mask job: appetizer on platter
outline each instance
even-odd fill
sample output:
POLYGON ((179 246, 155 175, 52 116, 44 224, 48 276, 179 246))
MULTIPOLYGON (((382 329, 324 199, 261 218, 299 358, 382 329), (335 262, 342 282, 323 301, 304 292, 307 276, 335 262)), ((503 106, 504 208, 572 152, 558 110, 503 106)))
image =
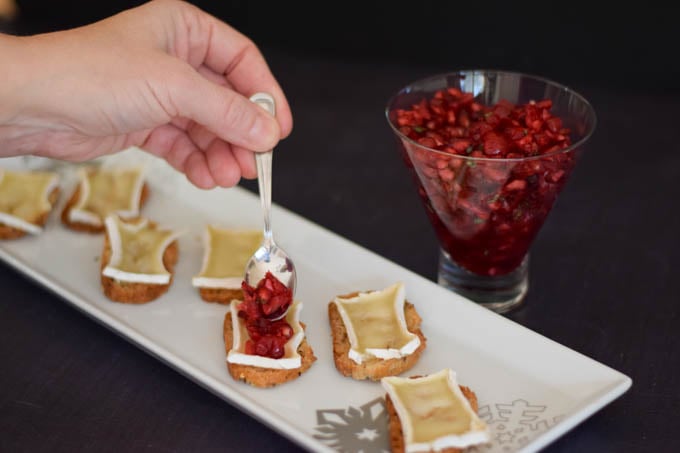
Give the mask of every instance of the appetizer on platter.
POLYGON ((332 332, 334 361, 338 371, 344 375, 356 379, 365 379, 378 380, 386 376, 397 375, 413 367, 417 362, 426 346, 426 338, 420 329, 421 319, 414 306, 405 299, 405 289, 403 284, 399 282, 379 291, 357 292, 337 297, 328 304, 329 320, 332 332))
POLYGON ((235 299, 243 300, 243 293, 241 287, 246 263, 259 246, 262 240, 262 230, 240 230, 220 228, 208 224, 204 234, 204 253, 202 267, 199 274, 192 278, 192 285, 198 288, 201 298, 207 302, 214 302, 222 304, 228 304, 235 299))
POLYGON ((78 173, 79 181, 78 185, 62 212, 62 222, 68 227, 74 230, 95 233, 103 232, 105 228, 104 223, 107 216, 115 214, 125 219, 135 218, 140 215, 140 209, 148 197, 150 191, 144 181, 144 176, 142 168, 81 168, 78 173))
POLYGON ((146 303, 156 299, 167 291, 173 279, 175 265, 178 259, 179 251, 177 239, 181 232, 168 229, 162 229, 148 219, 141 218, 126 221, 115 215, 110 215, 105 220, 106 231, 101 262, 101 284, 105 295, 113 301, 134 304, 146 303))
POLYGON ((408 378, 400 377, 387 377, 382 379, 381 383, 386 392, 386 402, 389 419, 389 431, 391 451, 395 453, 410 452, 440 452, 453 453, 472 446, 490 442, 490 432, 488 426, 477 415, 478 405, 475 393, 470 388, 458 385, 455 372, 450 369, 444 369, 431 375, 408 378))
POLYGON ((311 367, 316 360, 312 349, 305 337, 304 324, 300 322, 301 302, 293 300, 291 291, 270 273, 268 272, 255 288, 243 282, 243 301, 233 300, 224 320, 223 331, 229 373, 235 379, 257 387, 270 387, 296 379, 311 367), (287 314, 282 318, 277 320, 283 313, 287 314))
POLYGON ((0 239, 15 239, 30 234, 36 235, 41 233, 59 195, 59 177, 57 173, 44 171, 11 171, 0 168, 0 239))

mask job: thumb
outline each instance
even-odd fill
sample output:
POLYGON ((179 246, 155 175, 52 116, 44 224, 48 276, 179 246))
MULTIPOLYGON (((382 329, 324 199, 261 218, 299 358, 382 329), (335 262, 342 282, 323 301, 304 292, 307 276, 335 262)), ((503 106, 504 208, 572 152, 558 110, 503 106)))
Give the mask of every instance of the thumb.
POLYGON ((262 108, 252 102, 244 96, 231 89, 214 83, 208 80, 191 68, 173 82, 171 82, 169 96, 178 116, 188 118, 202 125, 228 143, 254 151, 262 152, 272 149, 280 139, 280 129, 277 120, 262 108))

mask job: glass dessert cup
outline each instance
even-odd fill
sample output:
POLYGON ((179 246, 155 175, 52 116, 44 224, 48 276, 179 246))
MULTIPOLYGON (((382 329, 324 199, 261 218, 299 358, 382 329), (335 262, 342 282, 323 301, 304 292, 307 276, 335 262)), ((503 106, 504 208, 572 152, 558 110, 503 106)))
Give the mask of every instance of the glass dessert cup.
MULTIPOLYGON (((403 88, 391 98, 386 108, 388 122, 396 136, 401 155, 411 175, 440 245, 438 283, 494 311, 502 313, 517 307, 523 302, 528 290, 529 249, 566 183, 596 124, 596 116, 592 107, 581 95, 555 82, 526 74, 500 71, 469 70, 439 75, 416 81, 403 88), (437 93, 447 89, 470 94, 468 101, 484 106, 494 106, 507 101, 517 106, 549 99, 552 105, 548 109, 553 117, 561 118, 560 129, 549 135, 568 134, 566 145, 535 152, 498 154, 484 145, 469 146, 456 152, 442 144, 434 126, 416 126, 417 134, 405 126, 399 115, 419 104, 431 101, 437 93), (433 141, 417 137, 432 136, 433 141), (434 140, 438 141, 439 148, 435 149, 434 140)), ((452 114, 449 120, 451 127, 460 126, 461 119, 452 114)), ((523 124, 518 133, 520 137, 533 129, 523 124)), ((463 139, 449 139, 465 143, 463 139)), ((534 134, 531 139, 539 141, 534 134)))

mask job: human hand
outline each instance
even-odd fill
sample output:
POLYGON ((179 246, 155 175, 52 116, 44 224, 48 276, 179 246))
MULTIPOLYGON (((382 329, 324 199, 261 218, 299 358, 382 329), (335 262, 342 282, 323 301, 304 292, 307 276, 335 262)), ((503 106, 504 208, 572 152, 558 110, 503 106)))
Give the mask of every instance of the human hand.
POLYGON ((65 31, 27 37, 0 36, 0 49, 4 60, 13 62, 0 70, 0 103, 0 154, 32 154, 73 161, 83 161, 136 145, 166 160, 198 187, 233 186, 243 177, 254 178, 256 174, 253 152, 267 151, 292 130, 292 116, 285 96, 256 46, 247 38, 229 26, 192 5, 176 0, 156 0, 87 26, 65 31), (274 96, 277 106, 276 120, 247 98, 256 92, 268 92, 274 96))

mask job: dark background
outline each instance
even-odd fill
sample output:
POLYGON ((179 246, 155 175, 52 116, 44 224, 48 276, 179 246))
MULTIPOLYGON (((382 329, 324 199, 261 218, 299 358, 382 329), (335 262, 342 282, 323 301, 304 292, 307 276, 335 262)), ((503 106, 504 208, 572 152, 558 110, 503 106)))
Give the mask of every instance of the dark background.
MULTIPOLYGON (((667 6, 659 6, 652 2, 577 2, 447 1, 375 2, 361 1, 271 2, 198 0, 192 3, 221 18, 252 38, 258 45, 302 54, 389 63, 434 65, 443 69, 485 68, 508 69, 534 73, 559 80, 568 85, 593 84, 651 92, 677 91, 680 66, 676 45, 680 42, 676 17, 667 6)), ((136 1, 19 0, 20 20, 15 32, 26 34, 82 25, 144 2, 136 1)))
MULTIPOLYGON (((432 280, 436 278, 437 243, 385 123, 382 111, 390 94, 411 81, 434 72, 467 67, 490 67, 536 73, 570 85, 592 102, 598 115, 598 126, 583 157, 531 249, 530 293, 525 306, 507 317, 634 378, 632 389, 546 449, 550 452, 680 451, 677 415, 680 410, 680 356, 677 345, 680 322, 680 210, 680 146, 678 74, 676 15, 649 2, 605 8, 593 1, 588 4, 545 2, 539 5, 520 5, 516 2, 384 2, 379 6, 357 2, 211 2, 194 2, 247 34, 261 47, 289 99, 295 117, 294 133, 277 147, 273 201, 432 280)), ((0 263, 0 328, 0 451, 298 451, 297 447, 92 321, 10 268, 0 263)), ((20 1, 21 14, 10 30, 28 34, 75 26, 96 20, 139 2, 20 1)))

